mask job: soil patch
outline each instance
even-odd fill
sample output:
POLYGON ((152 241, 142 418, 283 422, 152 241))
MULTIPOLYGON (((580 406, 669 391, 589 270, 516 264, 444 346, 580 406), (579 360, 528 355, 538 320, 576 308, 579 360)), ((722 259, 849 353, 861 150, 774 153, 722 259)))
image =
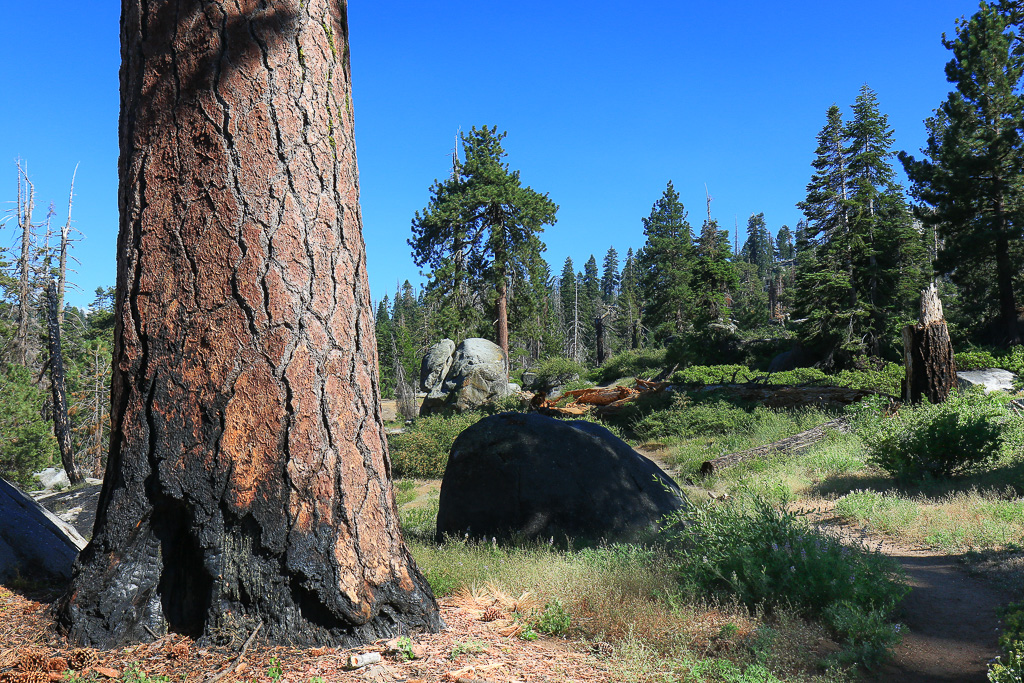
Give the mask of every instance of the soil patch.
POLYGON ((829 502, 817 502, 816 511, 809 516, 819 527, 836 534, 845 542, 858 543, 889 556, 898 561, 906 573, 911 590, 901 604, 899 618, 906 627, 902 643, 896 647, 893 660, 869 677, 869 681, 898 681, 912 683, 935 681, 980 682, 987 681, 987 663, 1000 654, 997 643, 1000 623, 997 611, 1012 598, 1008 591, 965 570, 962 556, 945 554, 925 548, 909 547, 872 534, 832 516, 829 502))

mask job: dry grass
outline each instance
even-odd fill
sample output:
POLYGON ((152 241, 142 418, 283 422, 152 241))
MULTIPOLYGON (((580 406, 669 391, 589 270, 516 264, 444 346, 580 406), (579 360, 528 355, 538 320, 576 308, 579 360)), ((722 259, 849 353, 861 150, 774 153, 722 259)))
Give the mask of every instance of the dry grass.
POLYGON ((950 551, 961 551, 975 549, 997 549, 1020 543, 1024 538, 1024 501, 1018 499, 1015 490, 971 490, 955 492, 936 497, 921 495, 906 497, 892 492, 856 491, 839 498, 834 506, 836 514, 850 521, 908 543, 922 545, 950 551))
POLYGON ((835 681, 835 673, 820 670, 820 660, 838 649, 822 628, 782 615, 773 615, 769 622, 736 605, 709 604, 680 593, 678 578, 667 570, 667 558, 658 551, 642 547, 618 546, 564 553, 544 546, 527 549, 504 548, 487 543, 449 543, 443 546, 416 544, 412 548, 418 564, 438 591, 452 595, 453 602, 482 616, 490 610, 505 634, 519 634, 536 628, 549 605, 556 605, 572 618, 566 634, 591 644, 594 649, 611 651, 618 680, 630 681, 689 680, 720 680, 725 670, 741 681, 745 669, 764 659, 778 678, 764 680, 814 680, 817 675, 835 681), (663 678, 667 671, 678 678, 663 678))

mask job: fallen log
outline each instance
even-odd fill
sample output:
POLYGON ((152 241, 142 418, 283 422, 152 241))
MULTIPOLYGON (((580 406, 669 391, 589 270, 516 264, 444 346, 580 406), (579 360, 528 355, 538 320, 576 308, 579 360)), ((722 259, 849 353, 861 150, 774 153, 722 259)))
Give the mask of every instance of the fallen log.
POLYGON ((748 460, 765 456, 773 453, 792 454, 804 450, 822 439, 829 430, 844 432, 848 430, 849 426, 843 418, 837 418, 811 429, 769 444, 745 450, 723 455, 712 460, 706 461, 701 465, 701 474, 705 476, 718 473, 722 470, 748 460))
POLYGON ((555 418, 570 417, 579 417, 588 413, 589 407, 571 404, 564 406, 560 406, 548 404, 536 408, 536 412, 540 414, 555 418))
POLYGON ((613 387, 601 387, 567 391, 562 395, 572 397, 574 403, 594 405, 607 405, 620 400, 638 395, 637 390, 622 386, 617 386, 613 387))
POLYGON ((843 407, 857 402, 870 395, 881 395, 897 401, 896 397, 871 389, 857 389, 848 387, 807 385, 775 385, 752 383, 743 384, 695 385, 683 385, 686 390, 702 392, 718 392, 740 400, 757 403, 773 408, 794 408, 812 406, 834 408, 843 407))

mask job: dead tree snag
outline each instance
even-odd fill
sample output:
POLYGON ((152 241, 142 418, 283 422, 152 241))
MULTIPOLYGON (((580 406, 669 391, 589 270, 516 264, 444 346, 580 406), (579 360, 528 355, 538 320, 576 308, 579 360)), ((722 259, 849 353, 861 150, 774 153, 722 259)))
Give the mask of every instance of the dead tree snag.
POLYGON ((904 400, 914 403, 920 403, 923 397, 934 403, 943 403, 957 384, 956 366, 952 347, 940 300, 934 282, 927 289, 922 290, 919 324, 904 327, 903 333, 905 360, 904 400))
POLYGON ((175 630, 208 640, 249 633, 262 621, 261 640, 278 643, 350 645, 412 630, 440 628, 436 602, 405 547, 398 523, 379 401, 377 359, 359 211, 345 1, 309 0, 202 2, 195 0, 122 0, 119 232, 111 445, 93 540, 80 556, 60 617, 75 642, 106 648, 175 630))

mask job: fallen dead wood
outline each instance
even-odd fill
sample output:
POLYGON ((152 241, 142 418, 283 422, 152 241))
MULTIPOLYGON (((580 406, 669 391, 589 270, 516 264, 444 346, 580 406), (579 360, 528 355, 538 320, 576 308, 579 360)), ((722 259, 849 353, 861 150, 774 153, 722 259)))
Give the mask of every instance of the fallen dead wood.
POLYGON ((705 476, 718 473, 722 470, 748 460, 765 456, 773 453, 790 454, 796 453, 807 448, 822 439, 829 430, 846 432, 849 426, 843 418, 837 418, 806 431, 766 445, 723 455, 712 460, 706 461, 701 465, 701 474, 705 476))
POLYGON ((639 394, 637 390, 622 386, 617 386, 613 387, 601 387, 567 391, 562 395, 572 397, 574 403, 603 406, 624 399, 633 397, 639 394))
POLYGON ((757 403, 774 408, 795 408, 812 406, 838 408, 855 403, 870 395, 882 395, 897 401, 896 397, 870 389, 857 389, 848 387, 804 385, 775 385, 752 383, 739 384, 705 385, 687 385, 687 390, 694 391, 723 393, 730 397, 749 402, 757 403))

